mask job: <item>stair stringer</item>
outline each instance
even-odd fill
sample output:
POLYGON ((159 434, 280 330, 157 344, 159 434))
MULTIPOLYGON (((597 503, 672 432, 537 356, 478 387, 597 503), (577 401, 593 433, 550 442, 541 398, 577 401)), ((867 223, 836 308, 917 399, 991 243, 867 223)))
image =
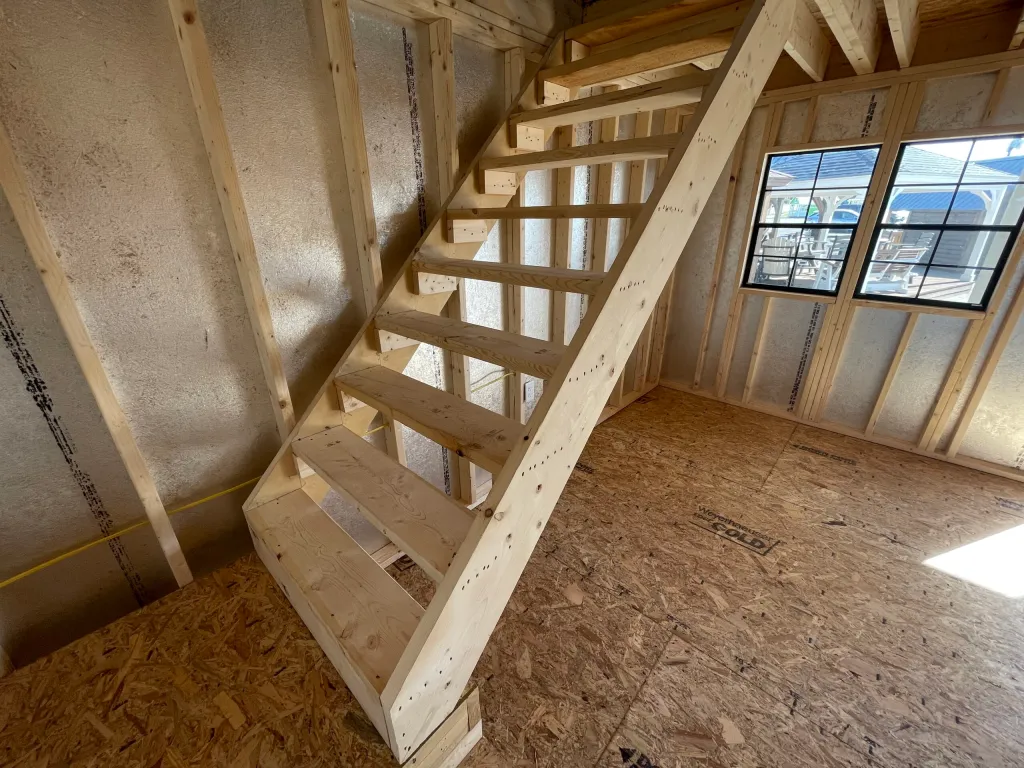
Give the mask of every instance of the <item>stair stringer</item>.
MULTIPOLYGON (((293 441, 343 424, 358 434, 364 434, 378 411, 368 406, 345 412, 334 385, 335 379, 344 374, 380 365, 399 372, 403 371, 418 348, 418 343, 390 351, 381 352, 374 321, 376 316, 413 310, 439 315, 452 295, 452 291, 417 292, 417 276, 412 263, 420 256, 472 260, 484 243, 447 243, 445 236, 445 212, 450 208, 500 208, 508 205, 512 195, 485 194, 477 191, 476 180, 477 167, 482 159, 517 154, 509 142, 508 123, 517 111, 536 109, 539 105, 535 85, 537 73, 547 65, 561 63, 565 37, 560 33, 539 62, 531 66, 519 93, 475 158, 462 172, 451 193, 401 268, 385 287, 381 298, 284 442, 244 504, 243 509, 247 511, 300 488, 304 482, 295 469, 292 448, 293 441)), ((487 222, 489 230, 497 222, 492 220, 487 222)))
POLYGON ((457 704, 593 428, 687 241, 788 38, 797 0, 758 0, 737 32, 733 44, 626 239, 604 285, 596 295, 561 364, 548 383, 520 441, 494 481, 492 489, 388 683, 382 696, 393 751, 403 763, 457 704))

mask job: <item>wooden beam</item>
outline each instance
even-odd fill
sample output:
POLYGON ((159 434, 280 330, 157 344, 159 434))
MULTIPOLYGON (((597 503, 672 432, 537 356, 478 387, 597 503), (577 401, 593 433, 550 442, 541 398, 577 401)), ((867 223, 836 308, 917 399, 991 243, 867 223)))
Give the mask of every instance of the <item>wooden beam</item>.
POLYGON ((192 575, 146 463, 135 441, 126 417, 117 399, 73 298, 71 288, 58 255, 16 156, 6 128, 0 123, 0 184, 59 321, 123 463, 178 585, 183 586, 192 581, 192 575))
POLYGON ((871 414, 865 430, 865 436, 869 436, 873 433, 884 407, 887 397, 913 334, 919 316, 918 312, 908 312, 907 319, 896 350, 889 366, 886 377, 878 394, 871 414))
POLYGON ((451 209, 446 212, 446 217, 450 220, 547 219, 618 218, 632 218, 639 214, 642 206, 638 204, 587 204, 585 205, 537 206, 497 208, 451 209))
POLYGON ((884 4, 890 32, 896 54, 901 68, 910 67, 912 62, 920 31, 919 0, 884 0, 884 4))
POLYGON ((420 272, 466 278, 587 295, 594 295, 598 290, 605 277, 605 272, 547 267, 536 267, 527 265, 477 261, 470 259, 453 259, 431 256, 418 256, 413 263, 413 268, 420 272))
MULTIPOLYGON (((435 141, 434 152, 437 164, 437 186, 434 197, 436 205, 441 209, 450 196, 458 174, 460 161, 457 143, 457 118, 455 88, 455 70, 452 22, 448 19, 441 19, 429 24, 429 60, 431 77, 435 141)), ((453 494, 469 505, 476 501, 474 471, 468 459, 450 450, 449 459, 455 468, 453 494)), ((468 364, 462 353, 449 350, 446 354, 454 394, 462 399, 469 401, 471 386, 468 364)), ((461 322, 466 315, 466 287, 463 280, 459 280, 446 308, 447 317, 461 322)))
POLYGON ((234 162, 219 96, 213 74, 209 50, 195 0, 168 0, 178 44, 211 168, 259 357, 271 397, 276 423, 282 440, 286 438, 295 424, 295 415, 288 384, 274 330, 271 315, 236 167, 234 162))
POLYGON ((581 60, 542 70, 539 76, 541 80, 565 87, 582 87, 609 83, 620 78, 687 63, 728 50, 732 40, 732 32, 741 22, 749 6, 748 2, 741 2, 659 27, 655 33, 647 31, 610 43, 581 60))
MULTIPOLYGON (((503 240, 503 257, 507 265, 514 268, 525 264, 525 223, 523 219, 514 218, 504 223, 503 240)), ((506 107, 513 107, 516 97, 522 87, 525 70, 525 62, 522 50, 517 48, 504 53, 504 99, 506 107)), ((523 314, 524 291, 521 285, 509 283, 505 286, 504 299, 505 326, 508 331, 519 334, 524 333, 523 314)), ((523 423, 525 414, 524 407, 525 376, 518 371, 505 378, 507 411, 508 416, 518 423, 523 423)), ((514 215, 523 203, 523 191, 517 188, 509 203, 507 210, 514 215)))
POLYGON ((370 181, 369 170, 355 61, 355 53, 347 0, 321 0, 332 76, 341 131, 343 164, 345 171, 345 182, 342 188, 347 210, 351 211, 351 221, 342 222, 341 235, 344 250, 358 255, 359 283, 365 316, 369 315, 379 300, 383 280, 370 181))
POLYGON ((856 73, 862 75, 872 73, 875 69, 881 45, 881 38, 876 6, 874 0, 814 0, 856 73))
POLYGON ((511 125, 546 129, 654 110, 696 103, 700 101, 704 87, 713 79, 713 71, 693 74, 644 84, 623 90, 617 90, 521 113, 513 117, 511 125))
MULTIPOLYGON (((609 262, 608 248, 609 218, 599 217, 594 223, 592 248, 589 257, 591 261, 589 268, 601 271, 607 270, 609 262)), ((597 205, 611 205, 614 164, 607 163, 597 166, 597 180, 596 201, 597 205)), ((618 116, 609 116, 600 121, 598 129, 600 142, 614 142, 618 137, 618 116)), ((621 89, 616 85, 605 86, 604 93, 612 93, 621 89)))
MULTIPOLYGON (((599 143, 510 156, 484 159, 479 165, 481 172, 501 171, 523 173, 534 170, 565 168, 581 165, 591 165, 636 160, 666 158, 679 142, 679 134, 673 133, 664 136, 646 137, 599 143)), ((556 200, 557 205, 568 205, 556 200)))
POLYGON ((823 81, 831 50, 831 44, 818 23, 803 0, 796 3, 793 28, 786 45, 785 50, 790 56, 815 82, 823 81))
POLYGON ((1010 50, 1021 48, 1024 44, 1024 12, 1023 10, 1020 18, 1009 46, 1010 50))

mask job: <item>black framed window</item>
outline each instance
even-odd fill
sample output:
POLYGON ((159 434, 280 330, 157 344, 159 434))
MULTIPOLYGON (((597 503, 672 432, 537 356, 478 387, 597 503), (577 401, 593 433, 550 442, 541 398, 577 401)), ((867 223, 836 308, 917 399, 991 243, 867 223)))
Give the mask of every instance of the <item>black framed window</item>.
POLYGON ((844 269, 848 252, 858 226, 866 194, 879 154, 879 146, 773 155, 767 165, 761 185, 756 218, 746 261, 743 286, 800 293, 835 295, 844 269))
POLYGON ((860 298, 913 304, 985 310, 1022 224, 1024 209, 1024 135, 912 143, 902 145, 859 281, 856 296, 860 298))

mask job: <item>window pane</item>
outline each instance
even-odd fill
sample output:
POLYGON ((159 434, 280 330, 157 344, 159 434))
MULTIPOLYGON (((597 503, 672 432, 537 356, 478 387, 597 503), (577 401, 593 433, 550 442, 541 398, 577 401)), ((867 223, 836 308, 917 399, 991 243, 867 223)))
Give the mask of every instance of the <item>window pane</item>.
POLYGON ((748 276, 748 283, 762 285, 770 287, 786 287, 789 283, 789 277, 794 265, 794 260, 773 256, 753 256, 750 272, 748 276))
POLYGON ((995 267, 1007 246, 1010 234, 1006 232, 945 230, 932 259, 933 264, 962 268, 969 267, 995 267))
POLYGON ((815 189, 811 197, 811 202, 807 219, 809 223, 857 224, 864 204, 865 190, 861 189, 815 189))
POLYGON ((797 258, 811 260, 825 259, 841 261, 845 259, 854 230, 845 228, 829 229, 806 229, 798 245, 796 254, 797 258))
POLYGON ((817 260, 797 259, 790 286, 801 289, 820 291, 834 291, 837 286, 838 280, 842 267, 842 261, 817 260))
POLYGON ((939 241, 940 232, 936 230, 907 230, 883 228, 879 233, 871 259, 875 261, 880 261, 916 264, 928 262, 935 246, 939 241))
POLYGON ((779 223, 798 224, 804 222, 811 199, 809 191, 800 192, 798 191, 792 192, 784 190, 769 190, 765 196, 759 221, 763 223, 779 223))
POLYGON ((879 151, 877 147, 870 148, 842 150, 823 153, 815 188, 865 187, 869 185, 879 151))
POLYGON ((953 200, 956 190, 956 186, 916 187, 903 187, 895 186, 892 191, 882 222, 886 224, 942 224, 953 200))
POLYGON ((1016 225, 1024 208, 1024 185, 1016 185, 1004 186, 1000 185, 984 186, 964 186, 959 189, 953 202, 953 210, 950 217, 950 223, 967 224, 1005 225, 1010 226, 1016 225))
POLYGON ((1019 137, 997 137, 988 139, 978 139, 975 143, 963 180, 966 183, 1013 183, 1021 180, 1024 172, 1024 155, 1019 154, 1019 137))
POLYGON ((980 305, 994 274, 992 270, 982 269, 966 269, 931 266, 920 288, 918 298, 925 300, 980 305))
POLYGON ((795 254, 802 230, 801 228, 791 227, 771 227, 759 226, 757 229, 754 253, 763 255, 788 258, 792 258, 795 254))
POLYGON ((771 160, 765 185, 769 189, 785 188, 790 189, 811 189, 817 174, 821 153, 807 153, 803 154, 775 156, 771 160))
POLYGON ((954 184, 958 182, 972 147, 973 140, 951 142, 933 142, 907 145, 903 151, 895 181, 895 185, 920 184, 954 184))

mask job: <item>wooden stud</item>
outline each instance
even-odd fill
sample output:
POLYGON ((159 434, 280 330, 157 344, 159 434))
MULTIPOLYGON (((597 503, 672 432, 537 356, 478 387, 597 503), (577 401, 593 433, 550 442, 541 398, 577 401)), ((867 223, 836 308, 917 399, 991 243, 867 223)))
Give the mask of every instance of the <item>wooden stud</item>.
POLYGON ((817 118, 819 102, 819 96, 813 95, 809 100, 807 112, 801 138, 801 143, 807 145, 811 143, 812 138, 817 118))
POLYGON ((919 0, 884 0, 884 5, 889 26, 890 33, 900 66, 904 68, 911 66, 920 30, 919 5, 919 0))
MULTIPOLYGON (((521 87, 525 70, 525 61, 522 50, 518 48, 504 52, 504 99, 507 107, 514 106, 515 98, 521 87)), ((504 260, 511 266, 523 265, 525 258, 525 241, 524 220, 514 218, 503 225, 504 260)), ((519 334, 523 333, 523 307, 524 293, 521 285, 507 284, 504 293, 505 326, 508 331, 519 334)), ((506 378, 506 392, 507 412, 510 418, 518 423, 524 422, 524 399, 525 377, 519 371, 506 378)), ((508 209, 514 213, 522 204, 523 198, 522 191, 517 189, 509 203, 508 209)))
POLYGON ((785 49, 790 56, 812 80, 818 82, 823 81, 831 50, 831 44, 805 3, 801 0, 796 5, 794 25, 785 49))
POLYGON ((872 73, 876 65, 881 45, 881 38, 876 6, 873 0, 814 0, 854 69, 860 75, 872 73))
POLYGON ((754 343, 749 362, 742 398, 743 403, 749 403, 756 376, 765 331, 773 298, 765 295, 762 299, 761 309, 756 330, 754 343))
MULTIPOLYGON (((552 254, 552 266, 557 269, 568 269, 570 265, 570 258, 572 234, 571 222, 564 220, 556 220, 554 228, 554 240, 552 254)), ((551 295, 551 340, 559 344, 565 344, 567 340, 567 327, 568 297, 566 293, 553 291, 551 295)), ((562 167, 555 171, 555 204, 559 206, 567 206, 572 204, 575 179, 575 167, 562 167)), ((577 140, 575 125, 570 125, 558 129, 554 132, 556 148, 562 151, 571 151, 577 140)), ((574 49, 571 41, 565 44, 565 58, 571 62, 577 60, 576 55, 583 52, 574 49)), ((576 89, 568 90, 569 98, 576 98, 576 89)))
POLYGON ((1004 68, 999 70, 982 119, 982 126, 990 126, 996 113, 1001 105, 1011 70, 1010 68, 1004 68))
POLYGON ((68 279, 16 156, 6 128, 0 123, 0 184, 62 328, 112 439, 178 585, 183 586, 192 581, 192 575, 146 463, 135 441, 126 417, 115 395, 96 349, 91 340, 74 300, 68 279))
MULTIPOLYGON (((602 217, 597 219, 594 224, 594 237, 590 257, 591 263, 590 268, 602 271, 607 270, 609 262, 608 247, 609 219, 602 217)), ((598 205, 611 205, 614 164, 610 163, 604 163, 597 167, 597 184, 596 201, 598 205)), ((601 120, 599 126, 599 138, 602 143, 608 143, 615 142, 618 136, 618 117, 612 116, 601 120)), ((618 85, 605 86, 604 92, 608 93, 620 90, 618 85)))
POLYGON ((699 388, 706 358, 710 345, 710 335, 728 240, 728 234, 731 227, 737 182, 741 169, 742 157, 746 140, 746 129, 745 127, 734 149, 727 183, 722 217, 711 280, 709 287, 703 327, 699 344, 693 386, 695 390, 699 388))
POLYGON ((884 408, 885 402, 899 368, 901 362, 911 340, 920 313, 911 311, 907 313, 907 319, 896 350, 890 364, 883 384, 876 398, 872 412, 864 432, 865 436, 869 436, 873 433, 884 408))
MULTIPOLYGON (((443 207, 453 191, 459 168, 455 89, 455 66, 451 22, 446 19, 436 21, 429 25, 430 54, 429 58, 432 84, 435 144, 434 152, 438 167, 436 198, 438 207, 443 207)), ((452 493, 468 505, 477 501, 473 467, 467 458, 450 451, 449 458, 455 469, 452 493)), ((452 382, 452 391, 458 397, 468 401, 471 393, 470 373, 465 357, 460 352, 448 351, 446 355, 452 382)), ((448 240, 453 243, 486 242, 491 223, 486 221, 455 222, 448 220, 448 240)), ((447 316, 455 321, 462 321, 467 314, 465 281, 460 279, 447 306, 447 316)))
POLYGON ((1024 44, 1024 11, 1022 11, 1021 18, 1017 25, 1009 47, 1012 50, 1021 48, 1024 44))
POLYGON ((176 37, 188 81, 211 169, 258 353, 271 398, 276 423, 282 440, 286 439, 295 423, 295 416, 287 380, 278 346, 253 238, 214 77, 210 55, 196 0, 168 0, 176 32, 176 37))

